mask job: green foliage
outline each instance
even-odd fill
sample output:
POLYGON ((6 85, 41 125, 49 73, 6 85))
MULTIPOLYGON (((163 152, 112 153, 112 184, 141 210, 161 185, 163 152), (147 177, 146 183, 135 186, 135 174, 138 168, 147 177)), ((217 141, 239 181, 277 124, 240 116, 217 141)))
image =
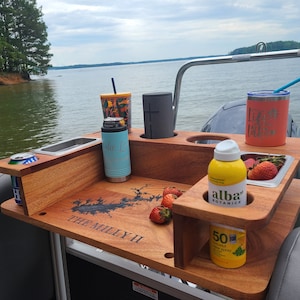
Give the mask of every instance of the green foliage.
POLYGON ((18 72, 26 74, 46 74, 52 56, 49 52, 50 48, 50 43, 47 42, 47 28, 42 18, 43 16, 41 9, 36 7, 36 0, 1 0, 0 5, 0 71, 5 72, 18 72))
MULTIPOLYGON (((300 47, 300 42, 292 41, 275 41, 277 42, 273 42, 265 43, 266 47, 266 51, 278 51, 295 49, 299 49, 300 47)), ((238 48, 230 52, 229 55, 246 54, 254 53, 259 52, 257 48, 257 45, 251 45, 253 46, 238 48)))

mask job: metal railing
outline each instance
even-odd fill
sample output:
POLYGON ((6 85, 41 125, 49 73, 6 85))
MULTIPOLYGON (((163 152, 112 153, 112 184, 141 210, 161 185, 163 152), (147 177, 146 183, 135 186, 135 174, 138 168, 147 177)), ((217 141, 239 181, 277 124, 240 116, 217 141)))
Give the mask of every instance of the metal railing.
POLYGON ((187 62, 181 66, 177 73, 175 84, 174 95, 173 99, 174 121, 174 129, 175 131, 178 110, 178 106, 181 88, 182 79, 185 71, 194 66, 207 65, 212 64, 216 64, 235 63, 249 61, 261 61, 274 59, 278 59, 293 58, 300 57, 300 49, 291 50, 268 52, 264 52, 249 54, 234 55, 222 56, 211 57, 192 60, 187 62))

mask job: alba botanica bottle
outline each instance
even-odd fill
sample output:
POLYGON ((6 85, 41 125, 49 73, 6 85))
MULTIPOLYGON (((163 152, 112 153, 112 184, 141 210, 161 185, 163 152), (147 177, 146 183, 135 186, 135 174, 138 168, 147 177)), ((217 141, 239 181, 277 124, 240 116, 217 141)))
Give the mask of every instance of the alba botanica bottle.
MULTIPOLYGON (((228 139, 217 144, 214 151, 214 157, 208 167, 208 201, 212 204, 229 208, 241 207, 247 205, 247 193, 246 188, 247 170, 245 165, 241 158, 240 149, 235 141, 228 139)), ((246 231, 242 229, 231 227, 224 224, 214 223, 210 225, 210 256, 212 261, 217 265, 227 268, 236 268, 242 266, 246 261, 246 231)))

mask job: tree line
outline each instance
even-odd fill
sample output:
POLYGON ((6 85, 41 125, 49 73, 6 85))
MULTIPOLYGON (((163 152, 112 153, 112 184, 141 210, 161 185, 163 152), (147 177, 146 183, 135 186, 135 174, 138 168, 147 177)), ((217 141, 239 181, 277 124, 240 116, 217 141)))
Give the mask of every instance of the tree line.
POLYGON ((43 19, 42 9, 37 7, 36 0, 1 0, 0 5, 0 72, 9 72, 7 73, 17 72, 29 78, 29 74, 46 74, 47 72, 52 55, 50 52, 50 44, 48 41, 47 27, 43 19))
POLYGON ((295 41, 276 41, 274 42, 270 42, 257 45, 254 45, 247 47, 238 48, 230 52, 229 55, 247 54, 259 52, 259 45, 264 45, 262 50, 267 51, 279 51, 286 50, 299 49, 300 47, 300 43, 295 41))

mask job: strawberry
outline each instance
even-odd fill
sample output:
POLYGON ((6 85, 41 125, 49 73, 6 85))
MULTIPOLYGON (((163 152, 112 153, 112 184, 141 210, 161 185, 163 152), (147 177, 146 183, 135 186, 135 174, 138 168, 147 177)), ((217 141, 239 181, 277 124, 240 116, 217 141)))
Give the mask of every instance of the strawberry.
POLYGON ((152 222, 160 224, 162 224, 170 222, 172 215, 171 210, 168 208, 161 205, 153 208, 149 216, 149 218, 152 222))
POLYGON ((268 161, 272 162, 277 168, 279 171, 280 169, 284 164, 286 160, 286 157, 283 155, 270 155, 265 157, 259 158, 258 157, 259 162, 268 161))
POLYGON ((174 194, 165 194, 163 197, 162 202, 161 200, 161 205, 170 209, 172 209, 173 203, 176 198, 179 198, 174 194))
POLYGON ((244 161, 244 162, 246 166, 247 170, 252 169, 257 162, 254 158, 249 158, 244 161))
POLYGON ((173 194, 177 196, 178 197, 182 195, 183 193, 182 191, 177 188, 173 186, 168 186, 170 187, 165 187, 163 191, 163 196, 167 194, 173 194))
POLYGON ((278 171, 277 167, 271 162, 269 161, 264 161, 254 166, 254 168, 248 171, 248 179, 253 180, 268 180, 272 179, 277 175, 278 171))

